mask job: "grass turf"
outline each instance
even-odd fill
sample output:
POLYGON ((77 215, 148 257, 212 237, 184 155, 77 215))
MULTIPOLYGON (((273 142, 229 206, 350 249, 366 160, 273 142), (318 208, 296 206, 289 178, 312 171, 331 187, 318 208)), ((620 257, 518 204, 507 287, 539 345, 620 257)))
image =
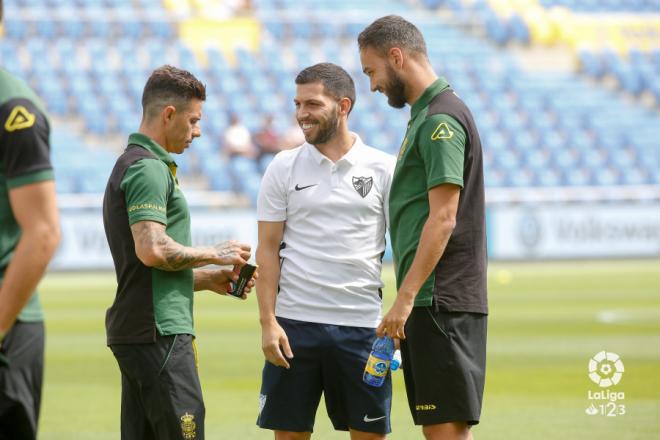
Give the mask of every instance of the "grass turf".
MULTIPOLYGON (((475 439, 654 439, 660 430, 660 265, 658 261, 620 261, 512 264, 491 264, 489 275, 490 306, 487 379, 482 423, 474 428, 475 439), (625 416, 612 417, 584 414, 590 403, 587 392, 600 390, 587 376, 588 359, 603 349, 619 354, 626 367, 621 382, 611 389, 625 392, 625 416)), ((120 376, 114 359, 105 345, 104 314, 114 295, 114 274, 50 273, 40 286, 47 317, 47 360, 39 439, 118 439, 120 376)), ((195 310, 201 377, 207 410, 206 439, 270 439, 272 434, 255 427, 262 363, 256 301, 253 295, 245 302, 204 292, 197 295, 195 310)), ((401 372, 394 375, 393 433, 388 437, 395 440, 422 438, 409 416, 401 372)), ((322 405, 318 414, 313 439, 348 439, 347 433, 333 431, 322 405)), ((392 269, 383 271, 386 284, 385 301, 389 306, 394 296, 392 269)))

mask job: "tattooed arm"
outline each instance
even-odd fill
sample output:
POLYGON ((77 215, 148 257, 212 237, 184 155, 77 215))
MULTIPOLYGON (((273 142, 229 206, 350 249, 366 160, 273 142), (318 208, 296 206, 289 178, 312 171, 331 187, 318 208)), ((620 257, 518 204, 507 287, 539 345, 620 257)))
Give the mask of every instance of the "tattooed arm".
POLYGON ((244 265, 250 257, 250 246, 246 244, 237 242, 232 240, 209 247, 189 247, 179 244, 166 234, 166 228, 163 224, 152 221, 142 221, 134 224, 131 227, 137 257, 147 266, 166 271, 177 271, 210 264, 223 265, 244 265))

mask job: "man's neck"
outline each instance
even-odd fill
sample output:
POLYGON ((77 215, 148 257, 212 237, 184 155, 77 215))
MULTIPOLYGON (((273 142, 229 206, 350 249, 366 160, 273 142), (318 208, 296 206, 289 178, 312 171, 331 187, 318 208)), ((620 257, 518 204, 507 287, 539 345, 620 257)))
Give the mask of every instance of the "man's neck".
POLYGON ((426 89, 439 78, 428 63, 424 63, 422 64, 416 64, 412 66, 406 84, 406 101, 411 107, 419 99, 426 89))
POLYGON ((149 124, 143 121, 139 127, 138 132, 150 138, 160 145, 162 148, 167 150, 165 146, 166 142, 165 136, 157 130, 156 130, 149 124))
POLYGON ((320 152, 334 162, 339 161, 352 147, 356 140, 352 134, 346 129, 342 129, 340 128, 332 139, 322 144, 314 145, 317 149, 320 152))

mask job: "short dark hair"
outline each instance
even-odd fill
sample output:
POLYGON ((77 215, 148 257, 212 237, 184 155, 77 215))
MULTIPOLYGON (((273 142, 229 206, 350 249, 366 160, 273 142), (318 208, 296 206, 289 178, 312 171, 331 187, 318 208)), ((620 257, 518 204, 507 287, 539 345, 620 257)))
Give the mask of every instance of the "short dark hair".
POLYGON ((147 117, 151 117, 162 108, 168 105, 172 105, 178 110, 184 109, 189 105, 191 100, 196 99, 206 101, 206 87, 194 75, 189 72, 170 65, 163 65, 152 72, 144 88, 142 98, 143 115, 147 117))
POLYGON ((385 54, 390 48, 397 47, 406 50, 414 54, 422 55, 428 59, 426 44, 423 35, 415 25, 401 17, 396 15, 387 15, 376 20, 361 32, 358 37, 358 44, 360 51, 367 47, 372 47, 382 54, 385 54))
POLYGON ((349 98, 351 102, 350 113, 355 105, 356 97, 355 85, 353 80, 346 70, 335 64, 326 62, 324 63, 319 63, 304 69, 296 76, 295 83, 299 85, 320 82, 324 87, 326 93, 338 100, 345 97, 349 98))

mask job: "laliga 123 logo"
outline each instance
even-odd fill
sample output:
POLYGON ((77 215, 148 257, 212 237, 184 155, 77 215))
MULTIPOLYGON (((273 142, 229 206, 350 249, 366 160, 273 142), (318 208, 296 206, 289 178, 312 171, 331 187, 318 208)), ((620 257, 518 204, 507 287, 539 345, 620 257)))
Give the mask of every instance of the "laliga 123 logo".
POLYGON ((624 366, 622 361, 616 353, 601 351, 594 356, 589 362, 589 376, 591 380, 603 388, 618 384, 624 371, 624 366))
POLYGON ((592 402, 585 412, 589 415, 601 415, 612 417, 625 414, 625 405, 622 403, 616 403, 625 399, 625 392, 613 392, 608 388, 619 383, 624 371, 624 366, 623 362, 617 354, 612 352, 601 351, 591 358, 588 365, 588 377, 602 389, 595 391, 589 390, 587 397, 592 402), (593 401, 600 401, 595 404, 593 401))

